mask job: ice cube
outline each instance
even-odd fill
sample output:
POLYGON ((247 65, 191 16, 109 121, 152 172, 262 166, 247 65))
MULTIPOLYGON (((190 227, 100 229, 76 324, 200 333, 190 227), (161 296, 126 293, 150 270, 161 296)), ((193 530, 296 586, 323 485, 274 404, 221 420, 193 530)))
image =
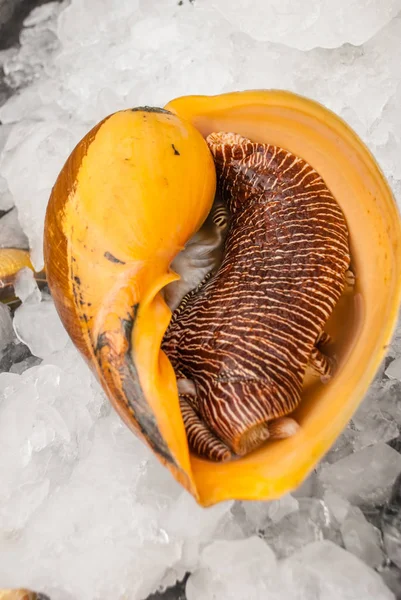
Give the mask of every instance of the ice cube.
POLYGON ((183 540, 182 557, 181 561, 186 570, 192 570, 196 565, 199 550, 201 545, 210 540, 213 534, 222 520, 229 512, 233 502, 221 503, 205 510, 199 507, 191 495, 184 491, 174 503, 166 515, 163 523, 163 527, 169 536, 183 540))
POLYGON ((11 367, 9 371, 11 373, 17 374, 21 374, 23 373, 28 369, 32 367, 37 366, 41 363, 41 359, 38 358, 33 356, 30 356, 30 357, 17 363, 14 363, 11 367))
POLYGON ((3 350, 0 356, 0 373, 6 372, 10 371, 11 367, 31 357, 32 357, 28 347, 24 344, 18 341, 14 334, 13 341, 8 344, 3 350))
POLYGON ((376 380, 369 390, 363 402, 352 419, 352 423, 354 431, 354 449, 359 450, 366 446, 375 444, 379 442, 387 442, 399 435, 399 429, 395 413, 391 406, 394 401, 393 398, 392 388, 399 383, 395 381, 384 383, 380 380, 376 380))
POLYGON ((321 540, 334 534, 335 525, 332 520, 331 516, 327 507, 323 501, 315 498, 299 498, 299 510, 288 514, 278 522, 269 526, 264 530, 263 535, 267 542, 276 553, 278 557, 287 557, 300 548, 311 542, 321 540))
POLYGON ((312 599, 321 600, 338 600, 343 598, 347 600, 379 600, 395 600, 393 595, 383 582, 377 573, 352 554, 329 541, 326 540, 309 544, 284 561, 281 566, 283 578, 287 578, 294 586, 295 591, 294 600, 312 599))
POLYGON ((255 535, 247 539, 231 542, 219 541, 215 541, 204 549, 201 555, 200 565, 213 571, 216 570, 227 574, 232 577, 238 576, 238 569, 242 569, 249 572, 249 566, 253 570, 255 575, 259 572, 264 572, 268 575, 276 565, 276 559, 274 553, 265 542, 255 535))
POLYGON ((322 498, 323 492, 321 489, 321 484, 317 476, 317 468, 310 473, 310 474, 297 489, 292 492, 292 496, 296 498, 315 497, 322 498))
POLYGON ((0 155, 0 165, 2 173, 13 196, 18 212, 18 217, 22 227, 29 240, 34 267, 38 270, 43 269, 43 229, 45 212, 51 189, 59 172, 70 152, 78 141, 83 130, 82 124, 77 123, 54 121, 36 121, 27 122, 23 121, 15 125, 7 139, 5 147, 0 155))
POLYGON ((329 510, 336 520, 339 525, 343 523, 348 514, 351 507, 349 501, 343 498, 331 490, 329 489, 324 492, 323 499, 325 503, 329 510))
POLYGON ((26 236, 24 233, 18 220, 17 212, 14 208, 9 211, 0 218, 0 248, 28 248, 28 241, 26 236))
POLYGON ((239 516, 238 520, 241 524, 244 532, 250 535, 270 526, 273 523, 277 523, 287 515, 298 510, 299 504, 297 500, 289 494, 287 494, 278 500, 274 500, 269 502, 264 502, 250 501, 242 503, 242 508, 243 516, 239 516))
POLYGON ((44 358, 53 353, 62 350, 66 345, 69 339, 56 311, 54 304, 51 300, 44 300, 37 302, 34 297, 31 297, 16 310, 13 323, 15 332, 18 338, 29 347, 32 354, 40 358, 44 358))
POLYGON ((380 532, 372 524, 367 521, 362 512, 358 507, 350 507, 346 517, 342 523, 341 528, 341 532, 344 544, 346 549, 362 560, 368 565, 374 568, 379 567, 384 561, 384 554, 381 545, 380 532))
POLYGON ((391 361, 385 372, 386 376, 390 378, 391 379, 395 379, 399 381, 401 381, 401 357, 398 357, 391 361))
POLYGON ((325 540, 309 544, 285 560, 281 566, 283 579, 287 579, 293 584, 295 592, 293 598, 295 600, 342 600, 395 600, 394 596, 376 572, 365 564, 358 558, 330 541, 325 540))
MULTIPOLYGON (((14 204, 13 198, 8 188, 6 179, 0 175, 0 211, 7 211, 13 208, 14 204)), ((2 148, 1 145, 1 136, 2 130, 6 128, 0 125, 0 153, 2 148)), ((4 139, 5 144, 6 139, 4 139)), ((2 219, 5 217, 3 215, 2 219)))
POLYGON ((357 434, 356 433, 351 426, 348 426, 336 440, 324 458, 324 462, 335 463, 340 460, 348 456, 354 452, 354 447, 355 439, 357 434))
POLYGON ((22 29, 20 36, 20 42, 21 46, 18 53, 13 54, 4 61, 3 68, 5 76, 5 80, 10 87, 15 89, 32 82, 42 73, 47 57, 55 52, 59 45, 59 40, 53 31, 49 28, 42 28, 22 29))
POLYGON ((12 342, 15 337, 10 310, 8 307, 0 302, 0 352, 6 348, 6 346, 12 342))
POLYGON ((401 570, 401 472, 395 481, 390 498, 383 509, 382 518, 382 528, 384 545, 388 556, 401 570))
MULTIPOLYGON (((372 432, 372 444, 378 438, 371 426, 374 418, 382 428, 387 440, 386 429, 380 421, 384 420, 388 423, 392 420, 397 424, 399 429, 401 426, 401 382, 396 379, 391 379, 384 377, 383 379, 373 384, 369 390, 363 403, 358 411, 361 416, 362 423, 365 416, 368 421, 367 429, 371 428, 372 432)), ((391 430, 390 424, 386 427, 391 430)))
POLYGON ((214 538, 220 540, 239 540, 249 536, 244 530, 241 521, 238 521, 238 516, 235 510, 236 502, 232 506, 230 511, 223 516, 216 529, 214 533, 214 538))
POLYGON ((30 268, 26 267, 21 269, 17 275, 14 287, 16 295, 23 303, 30 298, 32 303, 35 304, 39 303, 41 300, 41 294, 38 288, 33 272, 30 268))
POLYGON ((8 497, 6 504, 3 500, 3 509, 0 509, 0 531, 2 531, 3 535, 10 536, 14 535, 22 530, 38 508, 43 504, 48 495, 50 485, 49 481, 47 478, 33 483, 27 482, 14 488, 8 497))
POLYGON ((254 600, 279 600, 283 591, 277 579, 277 564, 274 554, 267 544, 258 537, 254 536, 243 540, 233 541, 216 541, 205 548, 201 554, 199 568, 188 580, 186 588, 187 600, 209 600, 213 598, 239 600, 244 600, 250 598, 254 600))
POLYGON ((334 6, 329 0, 322 2, 318 0, 312 0, 305 4, 300 4, 295 0, 286 0, 282 2, 275 0, 258 5, 258 10, 253 10, 249 0, 243 0, 233 3, 228 0, 209 0, 232 24, 235 30, 241 30, 260 41, 269 41, 286 45, 303 50, 309 50, 316 47, 331 48, 339 47, 346 43, 357 45, 363 44, 373 36, 399 12, 399 5, 396 0, 386 0, 380 10, 375 3, 367 5, 356 0, 348 1, 342 0, 334 6))
POLYGON ((401 570, 394 563, 390 563, 379 569, 378 571, 388 587, 395 595, 396 600, 399 600, 401 597, 401 570))
POLYGON ((109 41, 115 40, 125 36, 130 31, 129 24, 139 19, 139 14, 135 14, 138 8, 139 0, 135 0, 128 2, 120 2, 117 7, 112 0, 99 0, 96 11, 94 13, 91 0, 83 0, 80 2, 74 2, 69 5, 62 11, 58 20, 58 37, 65 46, 71 45, 86 46, 98 41, 102 37, 109 41))
POLYGON ((60 6, 60 2, 49 2, 46 4, 44 4, 33 9, 30 13, 25 19, 23 23, 23 27, 33 27, 55 17, 59 11, 60 6))
POLYGON ((356 505, 382 503, 386 501, 395 478, 401 470, 401 455, 383 442, 373 446, 367 447, 333 464, 323 464, 319 476, 323 484, 351 502, 356 505))

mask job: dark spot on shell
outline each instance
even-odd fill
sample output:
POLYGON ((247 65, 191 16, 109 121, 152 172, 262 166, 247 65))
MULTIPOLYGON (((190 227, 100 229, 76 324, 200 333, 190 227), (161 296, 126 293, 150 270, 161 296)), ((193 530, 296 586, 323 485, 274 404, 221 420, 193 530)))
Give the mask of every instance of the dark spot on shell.
POLYGON ((119 264, 126 264, 125 262, 120 260, 110 253, 111 252, 106 251, 104 254, 104 257, 111 262, 119 264))
POLYGON ((121 323, 123 328, 124 336, 126 339, 129 345, 131 344, 131 337, 133 326, 137 317, 137 315, 139 307, 139 303, 137 303, 131 307, 132 311, 132 312, 127 319, 121 319, 121 323))
POLYGON ((108 345, 107 333, 102 333, 97 337, 97 341, 95 349, 95 352, 99 352, 102 348, 108 345))
POLYGON ((172 144, 172 148, 174 152, 174 155, 178 155, 179 157, 180 153, 175 147, 174 144, 172 144))
POLYGON ((131 111, 140 111, 153 113, 157 113, 172 114, 171 112, 162 108, 156 107, 144 106, 140 106, 142 107, 136 107, 131 109, 131 111))
POLYGON ((79 286, 81 283, 81 281, 79 277, 78 276, 74 276, 74 280, 79 286))
MULTIPOLYGON (((131 351, 132 349, 131 343, 132 333, 139 307, 139 303, 133 305, 127 317, 120 320, 123 334, 128 343, 124 363, 118 366, 121 378, 122 386, 122 390, 126 399, 126 405, 133 417, 139 429, 149 444, 164 460, 177 466, 176 462, 159 430, 156 419, 148 403, 141 386, 135 363, 132 359, 131 351)), ((98 336, 95 350, 99 360, 99 351, 110 346, 110 339, 108 339, 108 333, 104 332, 98 336)), ((100 358, 99 363, 102 370, 109 369, 108 360, 112 363, 116 358, 111 356, 104 361, 100 358)), ((105 350, 105 355, 107 358, 107 350, 105 350)))

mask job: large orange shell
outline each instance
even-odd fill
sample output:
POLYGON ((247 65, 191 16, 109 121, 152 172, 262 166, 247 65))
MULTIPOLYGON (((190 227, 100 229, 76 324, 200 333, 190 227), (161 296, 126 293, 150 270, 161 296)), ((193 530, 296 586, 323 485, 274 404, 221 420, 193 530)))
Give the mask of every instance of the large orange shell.
POLYGON ((339 118, 319 104, 284 91, 254 91, 211 97, 183 97, 169 103, 166 108, 178 117, 156 112, 124 111, 106 119, 84 138, 69 158, 56 183, 48 207, 45 229, 45 261, 49 284, 60 316, 73 340, 94 369, 108 395, 125 422, 145 440, 176 477, 204 506, 228 499, 272 499, 296 488, 334 442, 360 403, 386 351, 396 320, 401 294, 401 227, 393 196, 375 160, 355 133, 339 118), (338 372, 327 386, 306 381, 303 401, 297 413, 302 429, 292 438, 274 442, 237 461, 222 464, 212 463, 189 454, 179 408, 175 376, 159 346, 171 314, 161 295, 161 288, 176 277, 169 269, 170 261, 203 222, 210 208, 215 184, 213 166, 202 136, 218 130, 233 131, 254 140, 284 147, 308 161, 323 177, 344 211, 350 231, 353 268, 357 276, 357 292, 340 303, 328 327, 338 340, 336 350, 340 360, 338 372))

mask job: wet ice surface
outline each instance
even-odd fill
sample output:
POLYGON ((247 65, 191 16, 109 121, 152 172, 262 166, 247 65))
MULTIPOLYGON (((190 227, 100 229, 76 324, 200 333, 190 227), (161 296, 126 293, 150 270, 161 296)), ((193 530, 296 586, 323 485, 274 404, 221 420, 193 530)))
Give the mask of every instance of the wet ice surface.
MULTIPOLYGON (((204 511, 176 484, 145 447, 120 422, 82 359, 68 340, 49 296, 39 292, 30 275, 22 272, 16 290, 23 303, 13 314, 0 304, 0 587, 24 586, 47 592, 53 600, 143 599, 191 575, 169 598, 176 600, 185 586, 188 600, 232 599, 295 600, 385 600, 401 596, 401 509, 397 477, 401 471, 401 327, 394 339, 387 359, 359 411, 318 468, 299 489, 275 502, 226 503, 204 511)), ((0 110, 0 214, 15 206, 0 222, 0 245, 31 246, 36 268, 42 267, 43 218, 51 186, 70 151, 88 129, 112 110, 144 104, 159 105, 178 95, 188 93, 217 93, 238 89, 272 87, 288 88, 323 102, 346 119, 370 146, 396 191, 401 192, 400 144, 401 58, 401 6, 398 0, 337 2, 319 2, 298 3, 294 1, 258 3, 258 10, 249 11, 247 2, 210 1, 102 1, 74 0, 69 3, 44 5, 29 16, 21 36, 21 48, 0 52, 0 59, 9 85, 18 91, 0 110)))
POLYGON ((10 310, 6 305, 0 304, 0 351, 6 347, 9 342, 11 342, 14 336, 12 321, 10 310))
POLYGON ((384 546, 390 559, 401 569, 401 485, 401 473, 397 478, 393 486, 391 495, 382 512, 382 523, 384 546))

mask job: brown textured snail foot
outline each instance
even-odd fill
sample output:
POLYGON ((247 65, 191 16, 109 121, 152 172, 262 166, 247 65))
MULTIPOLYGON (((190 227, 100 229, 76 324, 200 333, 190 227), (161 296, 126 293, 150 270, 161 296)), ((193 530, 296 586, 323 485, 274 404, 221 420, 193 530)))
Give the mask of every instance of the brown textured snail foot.
MULTIPOLYGON (((236 440, 235 447, 231 450, 209 427, 201 418, 199 404, 196 393, 196 386, 192 380, 182 377, 177 380, 181 412, 189 445, 198 456, 217 462, 224 462, 244 456, 263 445, 268 440, 286 439, 294 435, 299 431, 300 427, 296 420, 290 417, 281 417, 268 422, 259 423, 245 432, 240 438, 236 440)), ((326 337, 322 335, 323 339, 330 338, 326 333, 326 337)))
MULTIPOLYGON (((187 395, 180 395, 180 406, 189 445, 199 456, 216 462, 226 462, 230 460, 244 456, 263 445, 268 440, 276 440, 289 438, 297 433, 301 429, 296 420, 290 417, 281 417, 267 423, 260 423, 244 433, 244 434, 237 442, 234 453, 210 430, 197 413, 196 396, 189 394, 187 395)), ((188 380, 178 380, 181 382, 188 382, 188 380)))
POLYGON ((180 395, 180 407, 188 442, 191 448, 196 449, 196 453, 200 456, 216 462, 226 462, 233 457, 230 450, 218 437, 214 435, 198 415, 191 404, 194 402, 194 397, 189 395, 180 395))
MULTIPOLYGON (((315 344, 318 337, 322 344, 328 338, 320 334, 344 290, 346 272, 350 264, 349 235, 344 216, 337 202, 319 173, 303 159, 280 146, 262 143, 229 131, 217 130, 205 138, 214 159, 219 192, 230 213, 230 226, 226 237, 222 263, 211 278, 186 298, 174 314, 164 338, 163 348, 176 370, 185 372, 194 381, 197 415, 213 433, 223 440, 236 455, 244 456, 260 447, 270 436, 269 421, 292 413, 302 399, 303 376, 308 362, 325 382, 332 376, 334 364, 315 344)), ((189 448, 199 455, 199 447, 189 442, 189 448)), ((202 444, 207 433, 202 426, 202 444)), ((283 437, 291 436, 292 427, 283 437)))

